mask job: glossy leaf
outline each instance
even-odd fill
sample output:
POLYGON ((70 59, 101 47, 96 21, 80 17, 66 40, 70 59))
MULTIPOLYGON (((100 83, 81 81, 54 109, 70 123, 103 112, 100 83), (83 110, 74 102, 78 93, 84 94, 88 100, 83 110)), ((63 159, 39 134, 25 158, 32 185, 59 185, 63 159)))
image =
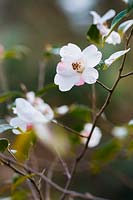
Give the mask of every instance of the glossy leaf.
POLYGON ((111 24, 111 26, 110 31, 106 37, 104 37, 104 40, 106 40, 111 33, 123 18, 127 16, 127 15, 131 10, 131 8, 128 8, 124 10, 117 14, 114 18, 111 24))
POLYGON ((3 152, 8 148, 9 142, 6 138, 0 138, 0 152, 3 152))
POLYGON ((87 33, 87 39, 92 42, 98 44, 100 44, 101 40, 101 36, 100 32, 97 27, 96 25, 92 24, 89 29, 87 33))

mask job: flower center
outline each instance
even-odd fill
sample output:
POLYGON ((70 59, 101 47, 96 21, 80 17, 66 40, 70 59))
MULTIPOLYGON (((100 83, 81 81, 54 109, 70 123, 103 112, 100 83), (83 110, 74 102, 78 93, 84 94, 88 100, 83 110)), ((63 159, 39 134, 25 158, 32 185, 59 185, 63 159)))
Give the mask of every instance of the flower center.
POLYGON ((75 69, 78 73, 82 73, 84 69, 84 68, 80 62, 74 62, 76 63, 72 63, 72 67, 74 71, 75 69))

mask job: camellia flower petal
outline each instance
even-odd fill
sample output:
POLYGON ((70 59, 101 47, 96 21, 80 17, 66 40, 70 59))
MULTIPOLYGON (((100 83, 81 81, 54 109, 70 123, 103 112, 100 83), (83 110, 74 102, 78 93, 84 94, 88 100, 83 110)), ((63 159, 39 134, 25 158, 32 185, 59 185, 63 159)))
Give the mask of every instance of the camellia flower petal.
MULTIPOLYGON (((91 138, 89 142, 88 147, 92 148, 93 147, 97 146, 99 143, 101 139, 102 135, 101 130, 97 127, 95 127, 92 134, 91 138)), ((88 137, 92 128, 92 124, 90 123, 86 123, 88 124, 85 124, 83 131, 82 130, 81 134, 88 137)), ((81 142, 84 144, 85 144, 87 139, 85 138, 81 138, 81 142)))
POLYGON ((69 110, 69 107, 67 105, 63 105, 61 106, 56 108, 55 110, 57 114, 62 115, 66 114, 69 110))
POLYGON ((48 119, 39 111, 34 108, 29 102, 22 98, 17 98, 15 102, 16 106, 15 110, 14 111, 17 116, 17 117, 11 119, 10 121, 10 125, 14 127, 13 131, 15 134, 19 134, 19 133, 27 131, 33 128, 34 124, 43 123, 49 122, 48 121, 48 119), (19 129, 17 129, 18 127, 19 129), (18 130, 20 129, 20 131, 18 130))
POLYGON ((96 12, 94 11, 90 11, 90 13, 93 17, 93 24, 102 24, 106 22, 108 20, 115 16, 116 13, 115 10, 111 9, 105 13, 102 17, 96 12))
POLYGON ((128 129, 127 131, 126 127, 117 126, 113 128, 112 133, 113 136, 119 139, 124 139, 128 134, 128 129))
POLYGON ((125 54, 131 49, 129 47, 129 49, 121 51, 116 52, 114 53, 107 59, 105 61, 106 66, 108 67, 115 61, 125 54))
POLYGON ((36 97, 34 92, 32 91, 31 91, 27 93, 26 96, 27 99, 33 106, 35 108, 39 111, 46 117, 48 121, 53 119, 54 115, 54 113, 52 109, 48 104, 44 102, 42 98, 38 97, 36 97))
MULTIPOLYGON (((116 13, 115 12, 113 9, 111 9, 106 13, 102 16, 102 17, 94 11, 92 11, 90 12, 93 17, 93 24, 96 24, 99 31, 103 38, 107 36, 109 34, 110 30, 107 26, 106 21, 110 19, 115 16, 116 13)), ((106 42, 110 44, 116 45, 117 44, 121 43, 121 38, 119 34, 120 33, 115 32, 117 31, 112 31, 110 35, 109 35, 105 41, 106 42)))
POLYGON ((55 75, 54 82, 57 85, 59 85, 59 89, 62 91, 69 91, 74 85, 79 86, 84 84, 85 83, 91 84, 95 83, 98 78, 98 71, 95 69, 94 68, 100 61, 102 57, 101 51, 100 53, 95 45, 91 45, 86 48, 82 51, 81 50, 77 45, 69 43, 69 44, 61 48, 60 53, 61 58, 61 62, 59 63, 58 63, 56 71, 58 73, 55 75))

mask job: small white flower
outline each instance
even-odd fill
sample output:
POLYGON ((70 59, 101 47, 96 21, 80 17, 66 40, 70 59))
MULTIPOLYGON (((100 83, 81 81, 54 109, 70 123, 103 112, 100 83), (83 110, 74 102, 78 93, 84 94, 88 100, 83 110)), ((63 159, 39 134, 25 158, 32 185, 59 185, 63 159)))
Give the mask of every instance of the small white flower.
POLYGON ((112 135, 117 138, 119 139, 123 139, 127 136, 128 132, 128 130, 124 127, 116 126, 118 127, 114 127, 112 131, 112 135))
POLYGON ((112 54, 109 58, 105 60, 105 63, 107 66, 108 67, 115 61, 125 54, 131 49, 129 47, 129 49, 116 52, 112 54))
POLYGON ((129 0, 123 0, 123 3, 124 1, 127 5, 128 4, 129 0))
POLYGON ((31 91, 27 93, 26 96, 27 100, 32 104, 32 106, 42 113, 48 120, 48 121, 53 119, 54 115, 54 113, 50 106, 46 103, 44 102, 42 98, 38 97, 36 97, 34 92, 32 91, 31 91))
MULTIPOLYGON (((95 127, 92 134, 91 138, 89 142, 88 147, 92 148, 93 147, 97 146, 99 143, 101 139, 102 135, 101 130, 97 127, 95 127)), ((83 135, 88 137, 92 128, 92 124, 91 123, 87 123, 86 125, 85 123, 84 130, 80 133, 83 135)), ((87 139, 85 138, 81 138, 81 142, 84 144, 85 144, 87 139)))
POLYGON ((55 75, 54 82, 57 85, 59 85, 59 89, 62 91, 69 91, 74 85, 79 86, 84 84, 85 83, 91 84, 95 83, 98 78, 99 75, 97 70, 93 68, 100 62, 100 61, 102 57, 101 51, 100 53, 95 45, 91 45, 86 48, 82 51, 81 50, 77 45, 70 43, 68 45, 64 46, 60 49, 61 62, 57 64, 57 74, 55 75))
POLYGON ((122 35, 133 25, 133 20, 128 20, 120 24, 118 28, 118 32, 122 35))
POLYGON ((67 105, 63 105, 59 107, 58 107, 55 109, 56 113, 62 115, 66 114, 69 110, 69 107, 67 105))
POLYGON ((15 110, 14 110, 17 117, 12 118, 10 121, 10 125, 14 127, 13 132, 16 134, 21 134, 19 133, 27 131, 33 128, 34 124, 40 123, 44 123, 48 122, 48 119, 39 111, 34 108, 29 102, 22 98, 17 98, 15 102, 16 106, 15 110), (17 129, 18 127, 20 130, 20 131, 17 129))
MULTIPOLYGON (((98 30, 99 30, 101 35, 102 35, 103 38, 109 34, 110 30, 107 26, 106 21, 107 23, 107 19, 108 20, 115 16, 115 11, 112 9, 111 9, 105 13, 102 17, 97 13, 95 11, 91 11, 90 13, 93 17, 93 24, 97 25, 98 30)), ((121 38, 119 34, 120 33, 115 32, 117 31, 112 31, 110 35, 109 35, 105 41, 110 44, 111 44, 115 45, 120 43, 121 42, 121 38)))
POLYGON ((133 119, 131 119, 128 123, 129 126, 133 126, 133 119))

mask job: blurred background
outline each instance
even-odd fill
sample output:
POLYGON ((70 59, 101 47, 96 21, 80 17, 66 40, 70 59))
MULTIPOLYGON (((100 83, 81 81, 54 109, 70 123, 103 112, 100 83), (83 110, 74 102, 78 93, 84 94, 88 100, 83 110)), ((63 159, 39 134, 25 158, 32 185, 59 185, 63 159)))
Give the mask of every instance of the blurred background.
MULTIPOLYGON (((28 55, 21 59, 10 58, 3 61, 0 65, 0 93, 12 90, 16 90, 18 91, 22 88, 19 86, 23 83, 29 91, 31 90, 36 91, 40 88, 39 81, 39 76, 42 63, 44 74, 44 86, 53 82, 56 70, 56 65, 60 58, 58 56, 54 56, 50 59, 44 60, 44 49, 50 45, 64 45, 70 42, 79 45, 82 49, 89 45, 88 41, 86 39, 86 33, 90 24, 92 23, 92 18, 88 11, 94 10, 102 15, 108 10, 112 8, 116 10, 117 13, 126 8, 126 4, 120 0, 113 0, 111 1, 101 0, 39 0, 0 0, 0 44, 4 46, 5 50, 9 50, 19 45, 28 47, 28 55)), ((103 169, 98 173, 94 174, 89 171, 87 157, 78 169, 78 173, 73 182, 73 188, 82 192, 89 191, 96 195, 106 197, 113 200, 133 200, 133 173, 132 168, 133 162, 132 155, 128 161, 121 158, 110 164, 113 169, 103 169), (130 185, 127 177, 130 177, 130 185), (126 175, 122 175, 124 171, 126 175)), ((132 77, 128 77, 120 82, 113 96, 112 101, 105 113, 107 119, 111 125, 120 125, 128 123, 129 119, 133 119, 133 97, 132 86, 133 82, 132 77)), ((42 98, 53 107, 59 106, 65 104, 70 105, 75 103, 85 105, 91 108, 92 104, 91 99, 91 93, 92 89, 90 85, 85 85, 79 88, 75 86, 71 91, 64 93, 60 92, 57 87, 48 91, 42 98)), ((116 76, 120 61, 117 61, 111 68, 106 71, 99 71, 100 75, 100 80, 109 86, 111 86, 116 76)), ((35 149, 37 155, 39 154, 40 166, 44 165, 44 160, 48 168, 53 159, 53 155, 47 157, 47 152, 44 157, 44 148, 40 146, 35 149)), ((124 42, 120 45, 106 45, 104 49, 100 49, 103 53, 103 58, 106 58, 117 50, 124 50, 124 42)), ((97 107, 101 106, 107 94, 101 86, 96 85, 97 99, 97 107)), ((76 120, 72 118, 72 116, 61 117, 60 121, 78 130, 76 120)), ((127 57, 124 71, 127 72, 132 69, 131 60, 133 55, 131 50, 127 57)), ((110 137, 110 125, 108 125, 104 122, 101 126, 105 135, 105 140, 110 137)), ((55 168, 56 173, 55 177, 58 182, 64 184, 65 182, 65 177, 60 176, 60 172, 58 165, 55 168)), ((2 181, 9 178, 11 173, 10 171, 4 175, 5 171, 5 167, 1 167, 2 175, 0 172, 0 185, 2 181)), ((8 114, 5 103, 0 103, 0 118, 8 114)), ((71 165, 71 159, 68 158, 68 165, 71 165)), ((0 198, 2 195, 0 191, 0 198)))

